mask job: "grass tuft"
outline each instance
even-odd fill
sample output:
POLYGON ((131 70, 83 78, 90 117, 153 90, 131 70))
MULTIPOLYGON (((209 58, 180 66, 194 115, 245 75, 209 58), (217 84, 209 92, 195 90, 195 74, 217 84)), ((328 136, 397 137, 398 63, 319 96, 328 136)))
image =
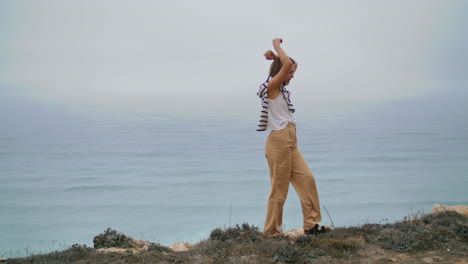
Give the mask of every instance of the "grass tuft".
POLYGON ((261 237, 261 233, 258 227, 244 223, 241 225, 237 224, 233 227, 225 228, 226 229, 217 228, 213 230, 210 235, 210 239, 212 240, 229 241, 227 240, 236 241, 242 243, 246 243, 250 241, 255 241, 261 237))

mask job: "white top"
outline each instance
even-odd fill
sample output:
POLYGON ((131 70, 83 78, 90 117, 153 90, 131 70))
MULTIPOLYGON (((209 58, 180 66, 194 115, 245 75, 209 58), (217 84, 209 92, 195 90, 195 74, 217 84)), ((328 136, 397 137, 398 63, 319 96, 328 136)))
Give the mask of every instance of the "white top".
POLYGON ((289 122, 295 122, 296 121, 292 113, 289 109, 288 104, 285 99, 283 93, 281 93, 274 99, 268 98, 268 109, 269 107, 268 116, 268 123, 266 129, 271 130, 280 130, 286 127, 289 122))
MULTIPOLYGON (((271 78, 272 77, 268 77, 268 79, 260 86, 258 91, 257 94, 261 100, 261 107, 262 105, 260 116, 257 127, 257 131, 263 131, 267 130, 269 111, 268 103, 269 99, 268 96, 267 87, 271 78)), ((290 99, 290 93, 286 88, 284 84, 283 83, 280 87, 281 93, 283 97, 287 103, 288 110, 292 113, 296 113, 293 105, 290 99)))

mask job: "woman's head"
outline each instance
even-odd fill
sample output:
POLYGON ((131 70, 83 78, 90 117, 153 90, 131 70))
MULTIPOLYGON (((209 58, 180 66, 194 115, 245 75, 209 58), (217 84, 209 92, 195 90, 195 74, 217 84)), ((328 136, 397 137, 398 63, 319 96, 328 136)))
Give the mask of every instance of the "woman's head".
MULTIPOLYGON (((282 68, 282 64, 280 58, 278 57, 274 59, 270 67, 270 76, 273 77, 277 75, 281 69, 282 68)), ((294 78, 294 73, 297 67, 297 64, 295 60, 291 58, 289 59, 293 62, 293 66, 287 77, 283 82, 283 83, 287 85, 292 78, 294 78)))

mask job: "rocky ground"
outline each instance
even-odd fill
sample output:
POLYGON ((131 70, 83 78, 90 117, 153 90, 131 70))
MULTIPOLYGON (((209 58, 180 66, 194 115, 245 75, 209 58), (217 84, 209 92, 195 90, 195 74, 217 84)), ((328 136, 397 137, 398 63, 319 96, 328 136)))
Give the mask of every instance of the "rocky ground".
POLYGON ((264 238, 257 227, 245 224, 223 229, 217 228, 212 231, 209 238, 193 245, 185 242, 179 242, 167 247, 159 244, 141 240, 135 240, 109 228, 94 238, 94 248, 76 244, 66 250, 47 254, 30 256, 26 258, 0 259, 1 263, 250 263, 254 264, 259 263, 372 263, 468 263, 468 206, 447 207, 435 204, 432 214, 406 217, 402 221, 392 224, 367 224, 358 227, 336 228, 327 233, 310 236, 304 236, 301 228, 286 232, 282 238, 264 238))

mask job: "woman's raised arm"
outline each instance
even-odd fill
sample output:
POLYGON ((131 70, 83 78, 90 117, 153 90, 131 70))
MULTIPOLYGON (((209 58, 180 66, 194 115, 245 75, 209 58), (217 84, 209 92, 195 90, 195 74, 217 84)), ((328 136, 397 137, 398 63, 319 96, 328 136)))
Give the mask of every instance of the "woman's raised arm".
POLYGON ((274 99, 278 96, 280 92, 280 88, 281 84, 285 81, 288 75, 293 68, 293 63, 289 57, 281 47, 282 39, 278 38, 273 40, 273 46, 278 55, 279 58, 282 64, 280 71, 274 76, 270 79, 268 86, 268 98, 274 99))

